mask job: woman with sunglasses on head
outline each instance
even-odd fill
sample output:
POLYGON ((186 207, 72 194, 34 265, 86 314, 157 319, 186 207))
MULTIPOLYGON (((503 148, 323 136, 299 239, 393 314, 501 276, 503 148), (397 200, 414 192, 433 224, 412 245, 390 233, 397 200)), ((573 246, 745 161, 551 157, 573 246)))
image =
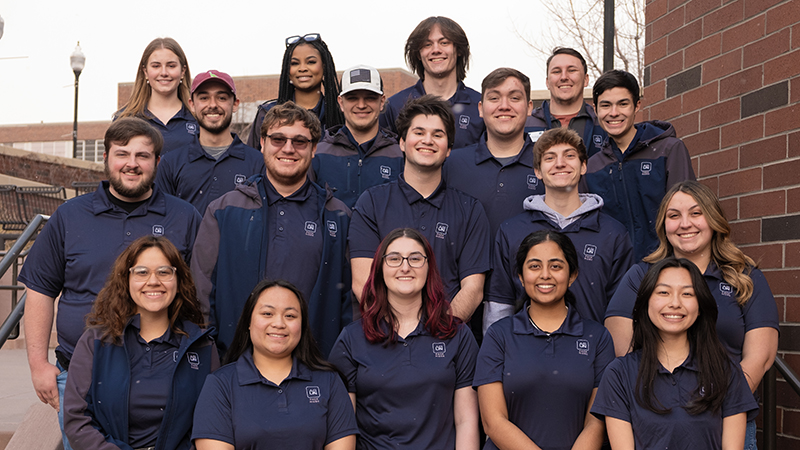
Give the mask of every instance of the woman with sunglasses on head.
POLYGON ((687 259, 668 257, 654 264, 645 275, 639 288, 633 310, 633 333, 632 352, 612 362, 606 370, 591 413, 605 419, 611 445, 614 450, 678 449, 739 450, 744 446, 746 414, 757 412, 758 406, 750 392, 741 370, 731 359, 717 336, 717 304, 697 266, 687 259))
POLYGON ((225 356, 226 365, 210 376, 200 396, 195 413, 193 440, 198 450, 254 450, 265 449, 355 450, 357 429, 354 414, 341 374, 329 363, 323 360, 311 333, 308 316, 308 306, 299 290, 289 282, 264 280, 257 284, 249 296, 237 325, 234 339, 225 356))
POLYGON ((219 366, 216 348, 209 335, 210 331, 201 329, 203 318, 189 269, 176 248, 166 237, 146 236, 136 240, 116 259, 106 284, 99 294, 87 319, 88 327, 77 344, 71 362, 65 393, 65 431, 73 448, 100 450, 125 449, 155 449, 160 450, 189 449, 193 410, 207 375, 219 366))
POLYGON ((182 146, 192 144, 199 131, 197 122, 191 111, 189 104, 191 97, 190 92, 191 76, 186 56, 179 44, 173 38, 157 38, 150 42, 143 52, 138 68, 131 96, 126 105, 114 114, 113 120, 125 117, 139 117, 146 120, 161 132, 165 140, 161 154, 182 146))
POLYGON ((322 126, 323 136, 326 129, 344 123, 344 117, 338 105, 338 97, 341 89, 332 56, 327 46, 318 33, 314 33, 301 36, 292 36, 285 39, 286 48, 283 59, 280 77, 278 98, 261 104, 247 138, 247 145, 261 150, 260 135, 261 125, 267 112, 274 106, 290 100, 314 113, 319 119, 322 126))
POLYGON ((346 376, 360 432, 358 449, 400 449, 477 450, 479 445, 477 396, 471 387, 477 350, 477 345, 470 330, 451 314, 431 247, 425 238, 415 229, 406 228, 393 230, 383 240, 373 261, 361 302, 361 319, 345 327, 331 352, 330 359, 346 376))
POLYGON ((516 271, 525 293, 517 306, 517 313, 492 324, 485 335, 478 358, 473 385, 477 388, 482 419, 488 440, 483 450, 508 449, 543 449, 547 450, 600 449, 604 438, 604 424, 589 412, 605 368, 614 358, 613 343, 610 335, 601 324, 581 317, 575 306, 575 300, 568 288, 578 276, 578 257, 572 241, 565 234, 550 230, 541 230, 530 234, 523 240, 516 255, 516 271))
MULTIPOLYGON (((660 242, 659 247, 639 264, 632 267, 621 281, 607 308, 605 324, 614 338, 617 356, 622 356, 630 350, 633 329, 632 312, 641 280, 651 265, 669 256, 688 259, 699 268, 718 306, 717 332, 720 340, 735 362, 740 364, 751 390, 755 392, 763 376, 771 366, 777 353, 779 331, 777 306, 763 273, 755 267, 754 261, 740 250, 730 239, 731 228, 725 217, 718 199, 711 189, 697 181, 684 181, 672 187, 665 195, 657 215, 656 230, 660 242)), ((745 449, 755 448, 756 440, 755 421, 748 421, 745 449)))

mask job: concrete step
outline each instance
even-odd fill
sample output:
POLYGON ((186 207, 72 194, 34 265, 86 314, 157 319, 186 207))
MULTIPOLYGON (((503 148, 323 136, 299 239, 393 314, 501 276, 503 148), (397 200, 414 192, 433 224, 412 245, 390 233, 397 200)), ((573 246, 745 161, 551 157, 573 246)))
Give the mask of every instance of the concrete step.
MULTIPOLYGON (((25 349, 6 349, 0 350, 0 450, 5 449, 15 431, 19 428, 32 405, 39 405, 44 406, 54 412, 50 407, 41 403, 33 390, 27 359, 27 355, 25 349)), ((50 361, 54 363, 55 359, 51 349, 50 361)), ((55 431, 58 432, 57 422, 55 431)), ((32 434, 38 434, 38 430, 32 434)))

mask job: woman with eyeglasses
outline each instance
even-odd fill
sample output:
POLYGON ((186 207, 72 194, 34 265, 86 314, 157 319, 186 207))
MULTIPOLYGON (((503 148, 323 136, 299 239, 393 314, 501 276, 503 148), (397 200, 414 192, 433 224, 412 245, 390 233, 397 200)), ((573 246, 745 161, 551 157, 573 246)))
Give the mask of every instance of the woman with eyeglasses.
POLYGON ((287 37, 285 41, 286 48, 283 59, 280 77, 278 99, 270 100, 260 105, 247 139, 247 145, 261 150, 261 125, 267 112, 274 106, 292 100, 298 105, 313 112, 321 121, 323 136, 326 129, 344 123, 344 117, 338 105, 338 97, 341 89, 332 55, 318 33, 287 37))
POLYGON ((216 349, 208 330, 200 329, 204 322, 189 269, 174 245, 166 237, 146 236, 134 241, 115 261, 106 284, 97 296, 92 312, 87 318, 88 327, 77 344, 71 362, 65 393, 65 431, 73 448, 100 450, 125 449, 189 449, 194 407, 207 375, 220 365, 216 349))
POLYGON ((471 386, 478 348, 471 331, 451 314, 431 247, 425 238, 415 229, 395 229, 385 237, 376 253, 364 290, 361 306, 362 319, 345 327, 331 352, 330 360, 346 375, 351 398, 356 408, 356 418, 360 432, 358 449, 440 449, 475 450, 479 448, 477 395, 471 386))
POLYGON ((578 257, 572 241, 566 234, 550 230, 541 230, 530 234, 523 240, 516 254, 516 271, 525 293, 517 304, 517 313, 492 324, 485 335, 478 358, 473 386, 477 387, 482 421, 488 438, 484 450, 509 449, 544 449, 548 450, 601 449, 604 437, 604 423, 589 413, 606 366, 614 359, 613 343, 610 335, 601 324, 581 317, 575 306, 575 298, 568 288, 578 276, 578 257))
POLYGON ((130 99, 121 109, 114 114, 113 120, 125 117, 138 117, 146 120, 162 133, 164 140, 162 155, 175 148, 192 144, 199 132, 197 122, 190 109, 189 103, 191 99, 190 88, 192 80, 186 56, 179 44, 173 38, 156 38, 148 44, 141 57, 130 99))

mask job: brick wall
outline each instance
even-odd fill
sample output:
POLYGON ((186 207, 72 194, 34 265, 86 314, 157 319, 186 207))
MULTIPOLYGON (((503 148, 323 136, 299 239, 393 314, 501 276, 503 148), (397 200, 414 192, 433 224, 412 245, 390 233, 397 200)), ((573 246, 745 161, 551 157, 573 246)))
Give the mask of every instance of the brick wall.
MULTIPOLYGON (((698 179, 716 191, 732 224, 734 241, 759 263, 769 282, 778 304, 781 323, 780 355, 786 359, 796 372, 800 371, 800 4, 794 0, 647 0, 644 95, 642 119, 670 120, 689 149, 698 179)), ((800 398, 783 382, 779 382, 778 448, 800 448, 800 398)))
POLYGON ((99 181, 105 179, 102 164, 36 153, 8 147, 0 146, 0 173, 13 177, 20 178, 50 185, 63 186, 69 189, 73 181, 99 181))

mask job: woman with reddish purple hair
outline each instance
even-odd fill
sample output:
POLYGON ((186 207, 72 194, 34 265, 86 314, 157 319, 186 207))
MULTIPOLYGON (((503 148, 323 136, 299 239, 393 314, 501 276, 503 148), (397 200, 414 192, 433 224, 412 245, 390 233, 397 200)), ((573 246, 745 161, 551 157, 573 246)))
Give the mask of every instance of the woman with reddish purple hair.
POLYGON ((347 326, 340 335, 329 358, 346 376, 351 399, 354 403, 360 434, 357 448, 407 448, 466 449, 475 450, 479 448, 477 395, 471 387, 478 347, 470 330, 451 314, 431 246, 416 229, 395 229, 385 237, 375 255, 362 297, 361 319, 347 326))

